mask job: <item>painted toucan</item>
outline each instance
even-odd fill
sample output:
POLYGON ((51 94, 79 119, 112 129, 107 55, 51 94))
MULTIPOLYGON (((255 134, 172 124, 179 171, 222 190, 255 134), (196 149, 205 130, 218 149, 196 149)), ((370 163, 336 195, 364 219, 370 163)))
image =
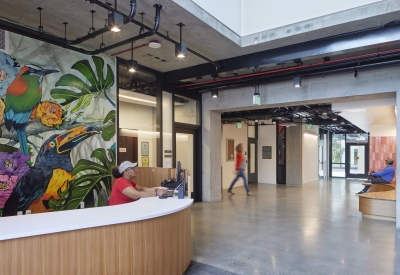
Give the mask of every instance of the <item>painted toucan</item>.
POLYGON ((13 81, 7 89, 6 94, 6 100, 4 114, 5 127, 10 131, 13 127, 16 130, 21 149, 24 154, 28 154, 27 137, 25 127, 28 120, 33 110, 42 99, 42 85, 43 77, 49 74, 60 71, 49 69, 44 69, 35 65, 24 65, 19 72, 13 81))
POLYGON ((70 151, 82 141, 95 134, 100 133, 98 129, 94 127, 84 126, 78 126, 59 135, 54 135, 44 142, 38 154, 34 165, 18 182, 15 188, 6 202, 3 209, 2 216, 10 216, 17 215, 17 211, 25 211, 31 204, 35 200, 42 197, 45 193, 51 179, 54 169, 62 169, 68 172, 71 172, 73 168, 71 162, 70 151))

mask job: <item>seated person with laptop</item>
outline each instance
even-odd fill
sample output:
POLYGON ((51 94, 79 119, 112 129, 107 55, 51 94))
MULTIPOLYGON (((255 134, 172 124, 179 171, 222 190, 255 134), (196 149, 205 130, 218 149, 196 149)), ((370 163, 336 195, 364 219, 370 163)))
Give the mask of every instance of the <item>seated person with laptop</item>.
POLYGON ((368 181, 363 184, 364 185, 365 185, 364 189, 356 194, 357 195, 363 194, 368 191, 371 185, 372 184, 376 184, 381 183, 386 184, 390 183, 393 179, 394 178, 395 170, 393 166, 394 160, 391 158, 386 158, 385 162, 387 166, 382 170, 377 172, 371 172, 369 176, 368 177, 368 181))
POLYGON ((109 203, 108 205, 117 205, 132 202, 137 200, 141 198, 148 197, 160 196, 166 194, 168 190, 164 189, 155 187, 152 188, 142 187, 137 184, 133 181, 137 174, 137 163, 133 163, 128 161, 125 161, 120 164, 119 168, 112 168, 112 175, 117 179, 114 184, 111 193, 109 203))

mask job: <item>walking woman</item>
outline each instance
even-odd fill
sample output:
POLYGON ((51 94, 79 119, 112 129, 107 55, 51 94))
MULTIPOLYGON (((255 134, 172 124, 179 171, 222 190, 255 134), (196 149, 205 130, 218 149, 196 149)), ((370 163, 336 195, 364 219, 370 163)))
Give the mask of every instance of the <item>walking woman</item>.
POLYGON ((233 195, 235 194, 232 190, 233 187, 236 182, 239 178, 240 177, 242 177, 244 182, 244 187, 248 196, 253 196, 253 195, 252 191, 251 193, 248 186, 246 177, 244 173, 245 161, 243 154, 243 146, 241 143, 237 145, 236 150, 236 176, 234 180, 232 182, 227 192, 233 195))

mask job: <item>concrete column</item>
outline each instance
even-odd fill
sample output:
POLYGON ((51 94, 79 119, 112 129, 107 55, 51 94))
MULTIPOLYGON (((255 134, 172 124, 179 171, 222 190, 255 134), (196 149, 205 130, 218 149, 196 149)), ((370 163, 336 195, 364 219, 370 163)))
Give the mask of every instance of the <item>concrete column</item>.
POLYGON ((302 184, 302 142, 303 138, 301 125, 296 126, 286 127, 286 185, 291 186, 298 186, 302 184))
POLYGON ((221 137, 222 133, 221 126, 221 112, 209 111, 211 112, 203 112, 202 125, 202 156, 203 160, 202 164, 203 168, 202 174, 203 186, 202 198, 204 202, 212 202, 221 200, 221 183, 222 185, 221 176, 221 137))

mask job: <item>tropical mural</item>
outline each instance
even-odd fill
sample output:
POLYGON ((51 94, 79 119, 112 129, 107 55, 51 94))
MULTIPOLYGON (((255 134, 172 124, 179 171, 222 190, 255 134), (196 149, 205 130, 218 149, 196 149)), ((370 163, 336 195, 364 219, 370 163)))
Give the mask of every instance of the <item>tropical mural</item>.
POLYGON ((29 210, 33 213, 77 209, 83 201, 86 207, 106 206, 111 189, 111 168, 115 163, 115 105, 116 99, 115 76, 115 60, 105 55, 87 56, 15 34, 10 34, 9 53, 0 52, 0 216, 13 216, 19 212, 29 210))

